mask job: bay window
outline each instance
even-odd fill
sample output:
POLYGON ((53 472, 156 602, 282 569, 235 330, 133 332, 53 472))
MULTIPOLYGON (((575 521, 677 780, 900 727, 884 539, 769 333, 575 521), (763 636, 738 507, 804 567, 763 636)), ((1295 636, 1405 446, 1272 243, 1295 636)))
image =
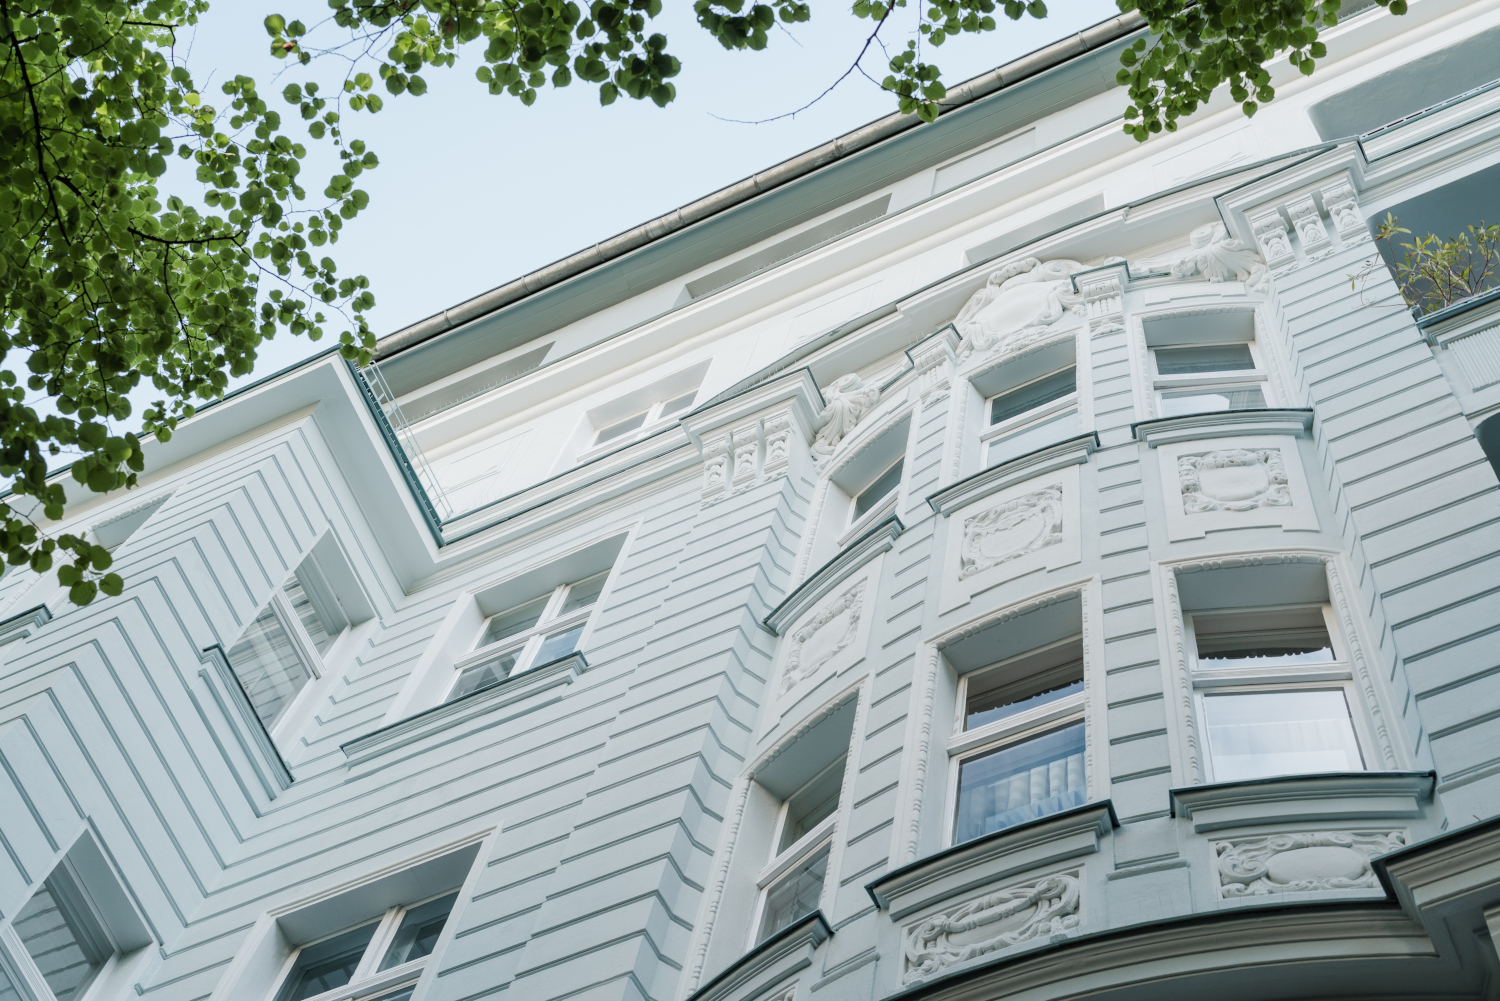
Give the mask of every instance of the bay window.
POLYGON ((782 802, 777 822, 772 859, 761 873, 758 884, 762 889, 761 915, 755 941, 762 941, 818 909, 826 881, 834 826, 844 779, 846 756, 840 756, 782 802))
POLYGON ((1265 364, 1255 337, 1253 312, 1239 311, 1173 316, 1145 321, 1151 383, 1157 417, 1169 417, 1200 413, 1267 408, 1276 405, 1271 399, 1265 364))

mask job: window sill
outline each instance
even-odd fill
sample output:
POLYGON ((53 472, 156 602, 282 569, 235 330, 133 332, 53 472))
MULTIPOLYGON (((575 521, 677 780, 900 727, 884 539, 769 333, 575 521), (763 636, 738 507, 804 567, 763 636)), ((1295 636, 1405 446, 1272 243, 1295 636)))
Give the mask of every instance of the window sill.
MULTIPOLYGON (((425 739, 439 732, 570 684, 589 667, 582 653, 576 651, 564 657, 511 676, 504 681, 435 707, 345 743, 341 747, 350 766, 362 764, 374 758, 425 739)), ((558 701, 562 696, 558 694, 549 699, 536 701, 515 712, 498 719, 485 719, 484 726, 494 726, 558 701)))
POLYGON ((899 488, 878 505, 857 518, 836 541, 836 545, 842 548, 865 533, 873 526, 895 515, 900 492, 899 488))
POLYGON ((1090 431, 1006 461, 961 480, 928 496, 927 501, 934 512, 946 516, 972 502, 1015 484, 1066 466, 1087 463, 1089 456, 1100 446, 1097 433, 1090 431))
POLYGON ((343 1001, 347 999, 362 998, 389 991, 401 986, 412 984, 418 979, 427 962, 429 957, 422 957, 416 960, 365 977, 358 981, 307 999, 307 1001, 343 1001))
POLYGON ((12 616, 0 623, 0 647, 29 636, 52 618, 49 607, 41 604, 12 616))
POLYGON ((1195 669, 1190 673, 1194 689, 1202 689, 1274 684, 1341 682, 1352 680, 1353 674, 1347 663, 1333 662, 1325 664, 1306 666, 1291 665, 1277 668, 1226 669, 1195 669))
POLYGON ((833 931, 821 911, 815 911, 760 943, 691 995, 687 1001, 747 1001, 761 996, 796 973, 812 965, 816 948, 833 936, 833 931))
POLYGON ((887 873, 865 886, 876 907, 888 911, 890 919, 897 920, 918 910, 965 892, 990 885, 1015 874, 1098 852, 1101 837, 1119 825, 1110 800, 1106 799, 998 831, 947 849, 887 873))
POLYGON ((1423 804, 1431 801, 1436 773, 1408 771, 1372 771, 1281 776, 1238 782, 1218 783, 1177 788, 1170 791, 1173 816, 1191 820, 1196 833, 1277 823, 1419 818, 1423 813, 1423 804))
POLYGON ((1219 411, 1154 419, 1131 424, 1133 437, 1153 448, 1160 445, 1201 439, 1253 435, 1282 434, 1309 438, 1314 415, 1312 409, 1258 409, 1219 411))

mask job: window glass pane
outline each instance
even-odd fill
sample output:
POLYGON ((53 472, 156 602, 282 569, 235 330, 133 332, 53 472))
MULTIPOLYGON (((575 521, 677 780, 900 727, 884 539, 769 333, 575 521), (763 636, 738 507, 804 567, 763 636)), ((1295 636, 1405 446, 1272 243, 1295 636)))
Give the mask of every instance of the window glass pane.
POLYGON ((227 658, 262 723, 269 729, 311 677, 311 673, 298 656, 290 639, 273 610, 268 607, 255 619, 242 637, 227 654, 227 658))
POLYGON ((337 636, 337 631, 331 633, 300 581, 294 574, 283 587, 286 597, 319 654, 324 654, 337 636))
POLYGON ((1025 424, 990 442, 986 458, 988 468, 1079 434, 1077 410, 1071 407, 1036 422, 1025 424))
POLYGON ((484 646, 510 637, 529 630, 537 624, 550 598, 549 594, 493 616, 489 622, 479 645, 484 646))
POLYGON ((1188 414, 1247 409, 1265 409, 1266 403, 1262 389, 1258 386, 1249 387, 1200 389, 1163 393, 1161 410, 1164 417, 1188 414))
POLYGON ((663 405, 661 412, 662 417, 684 410, 690 406, 698 394, 696 389, 688 393, 667 401, 663 405))
POLYGON ((1203 700, 1215 782, 1237 781, 1277 775, 1337 771, 1361 771, 1363 766, 1343 690, 1208 695, 1203 700))
POLYGON ((1193 616, 1199 667, 1204 669, 1227 668, 1247 668, 1330 662, 1335 659, 1331 641, 1320 609, 1307 609, 1284 612, 1274 612, 1261 616, 1243 613, 1193 616))
POLYGON ((343 986, 349 983, 378 926, 378 921, 303 948, 300 952, 296 963, 276 1001, 299 1001, 343 986))
POLYGON ((1069 367, 1028 384, 994 397, 991 402, 990 424, 996 424, 1054 401, 1076 391, 1076 372, 1074 367, 1069 367))
POLYGON ((519 651, 510 651, 496 658, 465 668, 461 673, 447 701, 453 700, 500 683, 506 680, 514 667, 519 651))
POLYGON ((393 940, 380 966, 382 971, 431 954, 456 899, 456 893, 410 909, 405 914, 393 940))
POLYGON ((1061 677, 1052 677, 1038 684, 1047 686, 1039 689, 1019 689, 1014 686, 991 688, 987 691, 983 690, 985 680, 982 676, 971 679, 969 696, 966 706, 965 729, 973 729, 1082 692, 1084 688, 1081 662, 1061 671, 1061 677))
POLYGON ((1191 374, 1224 371, 1253 370, 1255 366, 1248 344, 1236 343, 1232 344, 1200 345, 1155 349, 1158 374, 1165 375, 1191 374))
POLYGON ((845 759, 841 757, 790 798, 781 838, 777 850, 778 854, 790 847, 834 813, 838 806, 844 773, 845 759))
POLYGON ((22 1001, 22 997, 16 988, 14 983, 3 967, 0 967, 0 1001, 22 1001))
POLYGON ((83 993, 112 951, 100 928, 86 908, 68 876, 60 872, 48 878, 15 917, 13 927, 57 1001, 73 1001, 83 993))
POLYGON ((565 630, 551 634, 544 640, 531 666, 539 666, 572 653, 576 648, 584 626, 580 624, 565 630))
POLYGON ((784 875, 767 890, 765 905, 758 941, 762 941, 818 909, 826 874, 829 852, 828 845, 824 847, 784 875))
POLYGON ((574 583, 569 589, 565 600, 559 614, 566 613, 592 605, 598 598, 602 591, 608 576, 608 570, 574 583))
POLYGON ((898 488, 901 478, 905 459, 898 461, 883 473, 863 491, 855 499, 854 516, 857 519, 873 508, 877 506, 898 488))
POLYGON ((1086 797, 1084 766, 1084 725, 1080 723, 965 761, 960 767, 955 843, 960 843, 1007 827, 1084 804, 1086 797))
POLYGON ((595 445, 615 439, 638 429, 644 424, 647 415, 646 411, 606 427, 598 432, 595 439, 595 445))

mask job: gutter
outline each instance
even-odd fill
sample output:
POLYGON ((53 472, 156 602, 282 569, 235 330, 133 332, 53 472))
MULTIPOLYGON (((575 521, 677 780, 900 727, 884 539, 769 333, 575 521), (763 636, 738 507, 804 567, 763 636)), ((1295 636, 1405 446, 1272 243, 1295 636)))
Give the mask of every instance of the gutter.
MULTIPOLYGON (((916 115, 893 113, 697 200, 379 339, 374 359, 385 360, 447 332, 630 253, 665 237, 922 124, 916 115)), ((942 113, 957 109, 1146 28, 1146 20, 1133 11, 1103 21, 960 84, 947 93, 942 113)))

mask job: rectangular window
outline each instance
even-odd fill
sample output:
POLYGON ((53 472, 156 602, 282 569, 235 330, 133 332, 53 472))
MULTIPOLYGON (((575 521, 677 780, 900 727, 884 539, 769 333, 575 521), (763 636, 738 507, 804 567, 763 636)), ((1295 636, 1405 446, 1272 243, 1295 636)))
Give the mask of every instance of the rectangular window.
POLYGON ((313 558, 309 556, 284 583, 225 656, 263 725, 269 730, 275 727, 307 684, 321 673, 322 659, 350 624, 313 558))
POLYGON ((819 909, 821 897, 825 883, 831 846, 825 843, 817 850, 794 866, 766 889, 762 920, 756 941, 762 941, 819 909))
POLYGON ((1153 387, 1157 394, 1159 416, 1168 417, 1188 414, 1265 408, 1270 406, 1265 374, 1258 358, 1258 350, 1252 340, 1236 342, 1156 346, 1151 351, 1154 368, 1153 387))
MULTIPOLYGON (((457 893, 448 893, 439 898, 409 906, 389 908, 383 916, 332 936, 301 946, 296 953, 274 1001, 307 1001, 316 997, 327 1001, 373 993, 378 988, 390 984, 389 980, 373 981, 373 975, 399 969, 414 982, 433 951, 457 899, 457 893)), ((393 988, 391 995, 380 995, 386 1001, 395 1001, 395 994, 410 994, 409 984, 393 988)))
POLYGON ((1363 771, 1358 722, 1350 710, 1352 673, 1328 605, 1311 605, 1216 611, 1194 611, 1185 615, 1192 637, 1189 665, 1206 740, 1210 781, 1225 782, 1301 773, 1363 771))
POLYGON ((953 839, 958 843, 1083 804, 1087 798, 1084 758, 1085 726, 1083 720, 1085 689, 1082 638, 1076 635, 1039 647, 960 677, 958 717, 949 750, 957 766, 953 839))
POLYGON ((610 571, 605 570, 582 579, 550 589, 545 593, 492 616, 487 620, 474 654, 457 663, 458 675, 446 699, 450 701, 496 685, 521 672, 565 657, 578 649, 584 633, 596 610, 610 571))
POLYGON ((850 523, 854 523, 895 495, 901 483, 904 467, 904 459, 898 459, 895 463, 882 472, 866 487, 854 497, 851 508, 850 523))
POLYGON ((696 398, 699 390, 695 390, 653 403, 648 407, 628 417, 599 428, 592 442, 592 446, 599 446, 631 435, 689 409, 696 398))
POLYGON ((101 924, 94 916, 85 895, 65 867, 58 867, 14 917, 13 928, 56 1001, 78 1001, 115 951, 101 924))
POLYGON ((986 466, 991 467, 1059 441, 1075 436, 1079 433, 1076 365, 1067 365, 1018 386, 1012 386, 986 400, 987 429, 983 433, 986 466))
POLYGON ((835 818, 839 806, 848 756, 842 755, 825 767, 783 801, 777 826, 772 860, 763 873, 760 883, 763 888, 761 917, 755 941, 761 941, 819 909, 826 878, 835 818))

